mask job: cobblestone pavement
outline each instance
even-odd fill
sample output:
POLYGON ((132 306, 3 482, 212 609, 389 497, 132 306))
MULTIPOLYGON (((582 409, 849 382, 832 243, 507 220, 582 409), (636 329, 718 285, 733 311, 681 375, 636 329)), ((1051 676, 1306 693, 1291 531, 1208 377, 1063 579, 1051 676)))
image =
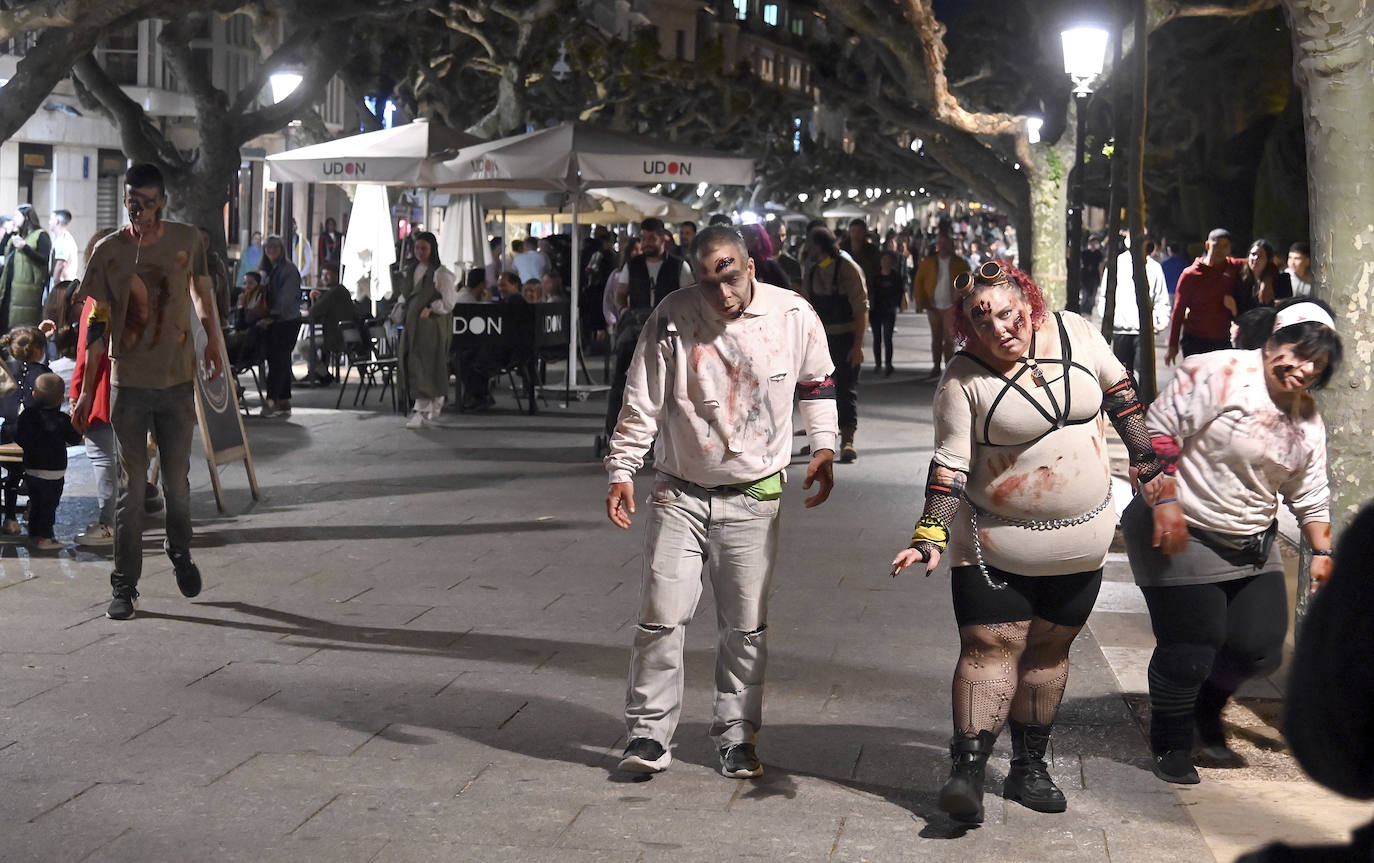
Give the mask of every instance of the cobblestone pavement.
MULTIPOLYGON (((838 489, 823 508, 804 511, 799 487, 786 490, 782 558, 770 607, 771 660, 760 752, 768 769, 753 782, 721 778, 708 741, 713 616, 708 595, 689 634, 686 706, 669 772, 637 783, 613 771, 624 739, 620 716, 639 569, 642 524, 624 533, 604 521, 604 474, 591 453, 604 401, 547 404, 537 417, 515 413, 508 390, 485 415, 445 414, 445 427, 411 431, 376 405, 333 411, 334 390, 298 393, 292 419, 248 421, 264 499, 252 504, 241 468, 223 467, 230 512, 217 515, 203 460, 193 465, 196 553, 207 587, 195 601, 181 598, 152 530, 139 617, 122 624, 104 619, 109 561, 84 551, 32 556, 19 544, 0 545, 0 859, 7 861, 596 861, 834 860, 1223 861, 1274 836, 1333 841, 1368 816, 1367 807, 1323 794, 1268 745, 1277 683, 1267 680, 1228 718, 1275 762, 1235 775, 1211 769, 1194 790, 1168 787, 1151 776, 1137 719, 1149 625, 1121 556, 1112 556, 1098 613, 1075 647, 1069 693, 1055 737, 1053 768, 1071 803, 1065 815, 1038 815, 998 797, 1007 743, 992 760, 988 823, 963 831, 936 810, 935 793, 947 770, 948 689, 958 646, 944 577, 889 579, 890 557, 909 535, 932 442, 924 322, 901 316, 897 375, 862 382, 858 462, 837 467, 838 489)), ((75 459, 57 534, 70 538, 93 514, 89 469, 75 459)))

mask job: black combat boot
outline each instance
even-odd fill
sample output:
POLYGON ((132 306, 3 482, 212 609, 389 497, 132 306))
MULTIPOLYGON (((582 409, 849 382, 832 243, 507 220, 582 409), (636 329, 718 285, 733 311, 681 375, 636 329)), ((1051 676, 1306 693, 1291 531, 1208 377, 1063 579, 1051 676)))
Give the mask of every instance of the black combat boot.
POLYGON ((984 819, 983 793, 986 763, 995 743, 996 733, 984 729, 975 737, 956 736, 951 740, 950 749, 953 762, 949 778, 941 789, 939 796, 939 807, 956 821, 972 824, 982 823, 984 819))
POLYGON ((1066 797, 1049 776, 1045 755, 1052 729, 1051 725, 1027 724, 1011 721, 1009 725, 1013 751, 1009 772, 1003 786, 1003 796, 1035 811, 1049 813, 1065 812, 1067 805, 1066 797))

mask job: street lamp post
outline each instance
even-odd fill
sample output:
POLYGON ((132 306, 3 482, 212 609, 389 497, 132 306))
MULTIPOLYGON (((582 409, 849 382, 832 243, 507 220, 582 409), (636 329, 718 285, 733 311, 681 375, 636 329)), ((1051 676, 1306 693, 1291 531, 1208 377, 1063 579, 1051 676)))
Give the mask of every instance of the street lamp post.
POLYGON ((1071 251, 1068 263, 1067 310, 1077 313, 1080 309, 1083 232, 1084 186, 1084 159, 1087 101, 1092 92, 1091 84, 1102 72, 1108 35, 1106 30, 1094 27, 1076 27, 1062 31, 1061 35, 1063 47, 1065 70, 1075 84, 1074 95, 1076 110, 1076 137, 1072 199, 1072 215, 1069 226, 1071 251))

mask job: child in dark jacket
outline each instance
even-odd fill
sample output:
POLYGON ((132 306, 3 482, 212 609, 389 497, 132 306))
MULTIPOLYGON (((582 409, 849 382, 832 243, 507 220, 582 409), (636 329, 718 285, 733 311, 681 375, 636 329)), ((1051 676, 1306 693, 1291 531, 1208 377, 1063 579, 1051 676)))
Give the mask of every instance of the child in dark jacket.
POLYGON ((17 422, 16 441, 24 450, 23 462, 30 506, 28 523, 30 543, 35 550, 56 550, 64 547, 54 539, 55 518, 63 490, 67 458, 66 446, 80 443, 82 436, 73 429, 69 415, 60 410, 65 388, 63 380, 57 374, 45 373, 34 381, 31 406, 21 412, 17 422))
MULTIPOLYGON (((0 400, 0 416, 4 424, 0 429, 0 443, 16 443, 17 420, 21 410, 29 405, 33 386, 38 376, 52 372, 45 360, 48 339, 38 327, 21 326, 0 337, 0 349, 10 356, 5 365, 17 385, 13 392, 0 400)), ((22 473, 17 467, 6 466, 6 478, 0 486, 3 490, 3 521, 0 525, 0 531, 7 535, 18 535, 22 530, 17 518, 17 501, 22 473)))

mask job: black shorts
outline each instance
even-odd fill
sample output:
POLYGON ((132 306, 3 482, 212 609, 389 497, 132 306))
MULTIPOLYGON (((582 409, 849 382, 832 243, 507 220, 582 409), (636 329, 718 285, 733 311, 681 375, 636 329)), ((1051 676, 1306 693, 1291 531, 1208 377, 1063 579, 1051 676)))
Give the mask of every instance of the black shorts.
POLYGON ((951 571, 951 586, 955 615, 959 626, 982 625, 1030 620, 1037 617, 1058 625, 1081 626, 1086 622, 1094 606, 1102 580, 1102 570, 1052 576, 1025 576, 1008 573, 991 566, 987 569, 994 579, 1007 585, 1005 589, 996 589, 990 586, 977 565, 954 567, 951 571))

